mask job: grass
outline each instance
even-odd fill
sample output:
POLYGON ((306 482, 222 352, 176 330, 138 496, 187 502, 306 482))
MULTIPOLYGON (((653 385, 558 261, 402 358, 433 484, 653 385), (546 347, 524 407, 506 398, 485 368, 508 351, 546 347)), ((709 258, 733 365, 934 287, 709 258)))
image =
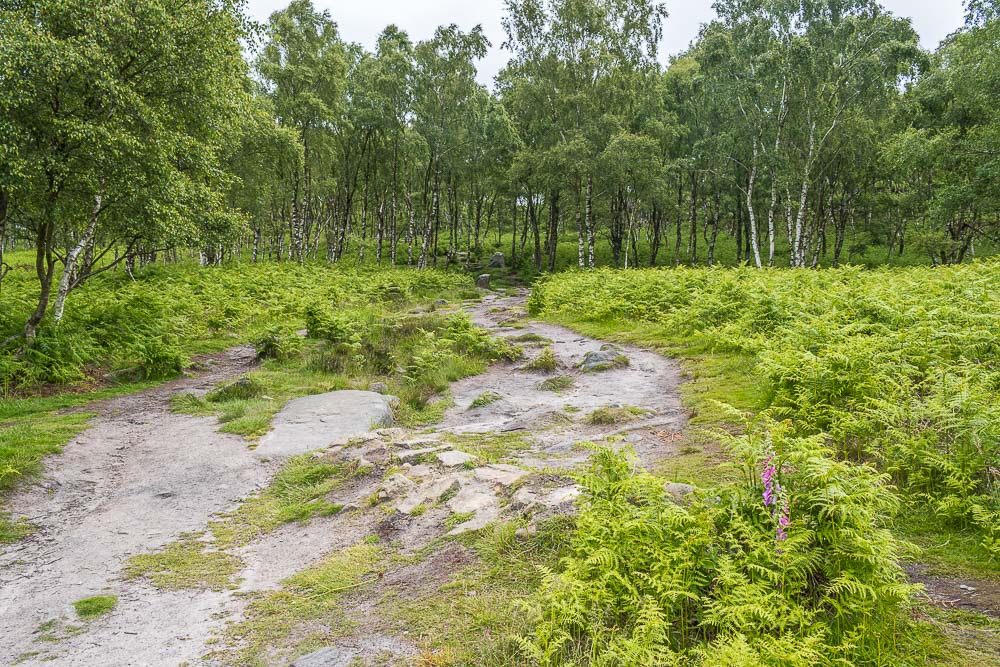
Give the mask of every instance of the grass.
POLYGON ((549 338, 533 332, 530 332, 511 337, 510 340, 517 343, 526 344, 551 345, 553 341, 549 338))
POLYGON ((448 531, 474 518, 476 512, 462 512, 460 513, 453 513, 445 519, 444 526, 448 531))
POLYGON ((524 366, 525 370, 537 372, 548 373, 554 372, 559 366, 558 361, 551 347, 546 347, 542 352, 524 366))
POLYGON ((565 391, 571 388, 575 385, 575 381, 573 377, 569 375, 560 375, 543 380, 538 386, 539 390, 557 392, 565 391))
POLYGON ((489 433, 451 434, 447 436, 448 441, 454 444, 455 448, 476 456, 479 460, 489 463, 496 463, 506 461, 518 453, 529 449, 531 445, 527 435, 522 432, 498 433, 491 432, 489 433))
POLYGON ((73 603, 74 608, 78 616, 83 620, 89 620, 109 613, 116 607, 118 600, 118 596, 114 595, 99 595, 78 600, 73 603))
POLYGON ((497 392, 485 392, 472 401, 470 405, 470 409, 474 409, 484 407, 503 399, 497 392))
POLYGON ((222 664, 249 667, 291 662, 296 657, 330 644, 350 630, 351 626, 343 606, 343 598, 376 581, 386 562, 384 548, 366 541, 335 553, 313 566, 283 581, 280 590, 253 594, 242 620, 226 629, 224 641, 227 646, 209 657, 222 664))
POLYGON ((238 585, 237 577, 244 565, 236 555, 214 549, 212 545, 200 540, 201 535, 187 535, 180 541, 169 544, 159 552, 132 556, 128 561, 123 573, 126 579, 145 579, 158 588, 166 590, 185 590, 189 589, 218 591, 235 589, 238 585))
MULTIPOLYGON (((378 612, 396 632, 406 631, 421 651, 416 661, 418 665, 475 665, 483 667, 503 667, 526 664, 516 651, 509 637, 529 629, 530 621, 521 604, 541 583, 541 567, 555 568, 566 550, 568 537, 572 532, 573 520, 569 517, 559 517, 539 523, 537 534, 524 538, 514 537, 519 524, 497 523, 473 534, 467 534, 454 539, 461 547, 467 565, 456 571, 449 567, 425 576, 414 585, 393 587, 387 590, 379 603, 378 612)), ((402 561, 400 567, 417 567, 421 561, 429 565, 444 546, 438 542, 420 552, 418 561, 402 561)))
POLYGON ((292 458, 286 463, 267 487, 241 504, 239 508, 210 525, 218 547, 224 548, 244 545, 286 523, 307 521, 311 518, 336 514, 343 508, 339 505, 330 502, 326 497, 346 481, 367 471, 358 467, 356 462, 346 463, 333 463, 324 458, 317 459, 308 454, 292 458))
POLYGON ((596 425, 614 425, 626 423, 633 421, 649 411, 633 406, 607 406, 596 409, 587 416, 586 421, 591 424, 596 425))

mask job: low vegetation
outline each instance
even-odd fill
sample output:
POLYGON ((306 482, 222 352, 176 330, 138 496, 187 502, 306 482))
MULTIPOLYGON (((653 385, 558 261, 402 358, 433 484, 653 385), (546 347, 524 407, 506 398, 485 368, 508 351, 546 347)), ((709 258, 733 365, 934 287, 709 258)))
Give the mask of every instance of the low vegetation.
POLYGON ((182 540, 169 544, 158 552, 131 556, 123 572, 126 579, 145 579, 156 587, 168 590, 203 589, 221 591, 237 587, 237 577, 244 565, 237 556, 215 548, 203 535, 186 535, 182 540))
POLYGON ((559 367, 559 363, 551 347, 545 347, 538 355, 524 366, 525 370, 546 373, 552 373, 559 367))
POLYGON ((78 600, 73 603, 74 609, 81 620, 90 620, 109 613, 114 609, 118 602, 118 596, 114 595, 99 595, 78 600))
POLYGON ((876 463, 903 490, 911 506, 942 527, 977 529, 981 558, 1000 558, 1000 486, 995 463, 1000 453, 1000 344, 995 334, 1000 327, 1000 263, 983 262, 961 267, 866 270, 848 268, 815 272, 760 272, 744 269, 682 269, 670 271, 597 272, 559 275, 543 282, 532 295, 532 311, 595 331, 642 339, 682 354, 703 349, 744 361, 754 380, 767 388, 762 407, 777 418, 788 419, 797 435, 818 436, 843 460, 876 463))

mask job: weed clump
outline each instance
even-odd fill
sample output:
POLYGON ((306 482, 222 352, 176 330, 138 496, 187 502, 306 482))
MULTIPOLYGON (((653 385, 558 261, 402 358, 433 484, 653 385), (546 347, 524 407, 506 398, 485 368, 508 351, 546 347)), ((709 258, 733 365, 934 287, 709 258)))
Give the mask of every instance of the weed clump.
POLYGON ((216 388, 206 395, 206 400, 211 403, 221 403, 231 401, 243 401, 258 398, 264 394, 263 387, 253 378, 249 376, 245 376, 234 381, 216 388))
POLYGON ((559 375, 554 377, 548 378, 539 384, 539 389, 544 391, 559 392, 567 390, 571 388, 575 385, 575 381, 573 377, 569 375, 559 375))
POLYGON ((496 392, 485 392, 474 399, 470 405, 470 409, 475 409, 487 406, 500 400, 503 398, 496 392))
POLYGON ((554 372, 558 367, 558 361, 551 347, 547 347, 531 361, 524 366, 525 370, 547 373, 554 372))
POLYGON ((74 608, 80 618, 84 620, 89 620, 108 613, 112 611, 117 604, 118 600, 118 596, 114 595, 98 595, 78 600, 73 603, 74 608))
POLYGON ((590 413, 587 417, 587 422, 594 425, 615 425, 629 422, 648 412, 642 409, 630 406, 605 406, 590 413))

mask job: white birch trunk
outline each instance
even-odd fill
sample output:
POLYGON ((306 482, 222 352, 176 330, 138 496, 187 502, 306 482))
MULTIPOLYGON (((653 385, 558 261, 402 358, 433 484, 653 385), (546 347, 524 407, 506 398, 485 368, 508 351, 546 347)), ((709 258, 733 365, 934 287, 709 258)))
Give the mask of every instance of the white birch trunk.
POLYGON ((77 264, 79 256, 92 242, 95 234, 98 217, 102 209, 102 202, 103 198, 101 194, 97 194, 87 226, 78 242, 67 254, 63 274, 61 278, 53 308, 54 321, 58 324, 63 317, 66 300, 76 278, 77 264))

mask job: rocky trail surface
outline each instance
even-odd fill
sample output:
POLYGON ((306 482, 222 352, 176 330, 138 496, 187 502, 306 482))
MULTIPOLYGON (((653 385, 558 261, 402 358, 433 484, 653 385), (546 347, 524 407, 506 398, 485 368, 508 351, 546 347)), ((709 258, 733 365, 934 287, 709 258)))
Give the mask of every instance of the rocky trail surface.
MULTIPOLYGON (((332 554, 376 535, 401 554, 413 554, 441 537, 479 529, 494 521, 517 518, 528 532, 539 518, 571 511, 579 490, 565 472, 587 460, 585 442, 609 442, 634 448, 646 465, 673 453, 686 420, 677 392, 681 374, 674 363, 654 353, 630 347, 612 348, 566 329, 527 320, 523 293, 513 296, 490 295, 464 307, 476 323, 525 346, 525 360, 492 366, 484 374, 452 384, 453 405, 434 429, 417 432, 384 426, 391 417, 388 398, 369 392, 338 392, 292 401, 276 419, 273 430, 254 451, 239 437, 217 433, 215 419, 171 413, 170 396, 183 391, 201 393, 252 368, 254 351, 242 347, 211 359, 206 373, 104 403, 92 427, 49 461, 43 482, 12 499, 13 512, 26 516, 38 528, 32 536, 0 550, 0 664, 91 665, 190 665, 219 663, 226 624, 240 621, 255 594, 280 589, 281 581, 332 554), (234 549, 243 566, 235 588, 163 590, 142 579, 125 579, 122 571, 129 556, 154 551, 188 535, 204 533, 209 523, 267 485, 287 457, 312 450, 313 459, 351 465, 360 472, 328 494, 340 513, 282 526, 234 549), (119 595, 119 603, 111 613, 86 623, 76 620, 72 602, 98 593, 119 595)), ((313 666, 403 662, 419 650, 412 639, 380 622, 374 603, 390 586, 400 591, 453 572, 467 559, 461 546, 447 541, 428 559, 387 572, 376 586, 360 587, 342 599, 349 622, 335 643, 307 656, 279 649, 254 656, 260 664, 313 666)))

